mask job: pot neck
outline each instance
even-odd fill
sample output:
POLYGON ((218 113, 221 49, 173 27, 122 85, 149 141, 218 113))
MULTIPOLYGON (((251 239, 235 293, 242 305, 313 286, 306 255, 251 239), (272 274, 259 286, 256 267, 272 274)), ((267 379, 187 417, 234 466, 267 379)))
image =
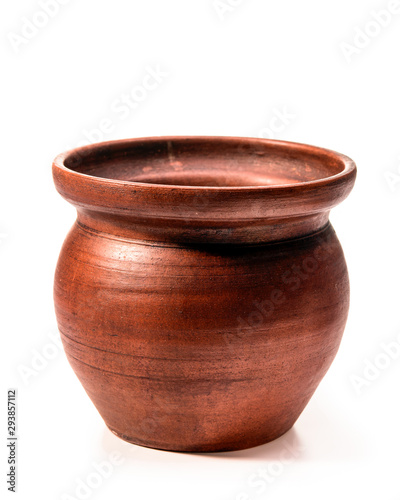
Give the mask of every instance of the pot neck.
POLYGON ((166 217, 150 218, 136 217, 129 215, 124 216, 100 212, 79 208, 77 222, 82 229, 105 237, 127 239, 144 244, 174 245, 197 244, 212 244, 251 245, 266 244, 305 236, 321 230, 329 221, 329 211, 301 216, 272 219, 265 218, 245 220, 225 220, 213 221, 166 217))

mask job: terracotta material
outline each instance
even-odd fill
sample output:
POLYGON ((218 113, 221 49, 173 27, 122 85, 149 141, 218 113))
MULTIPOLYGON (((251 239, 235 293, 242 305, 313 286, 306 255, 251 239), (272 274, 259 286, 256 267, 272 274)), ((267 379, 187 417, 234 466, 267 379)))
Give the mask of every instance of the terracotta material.
POLYGON ((202 452, 239 449, 258 445, 279 437, 293 426, 330 365, 338 349, 348 313, 349 295, 348 275, 342 249, 328 218, 330 209, 342 201, 351 191, 357 171, 351 159, 332 151, 294 143, 245 138, 201 137, 169 137, 117 141, 88 146, 57 156, 53 165, 54 182, 60 194, 77 208, 78 217, 63 246, 55 275, 55 308, 62 339, 69 362, 109 428, 120 437, 133 443, 159 449, 202 452))

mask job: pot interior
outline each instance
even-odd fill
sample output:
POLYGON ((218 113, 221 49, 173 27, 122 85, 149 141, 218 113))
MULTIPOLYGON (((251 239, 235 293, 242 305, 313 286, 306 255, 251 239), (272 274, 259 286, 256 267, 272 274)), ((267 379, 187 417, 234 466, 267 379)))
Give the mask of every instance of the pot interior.
POLYGON ((181 138, 171 138, 139 139, 132 142, 119 141, 81 149, 79 155, 73 153, 65 158, 64 164, 67 168, 84 174, 102 178, 149 184, 176 186, 243 187, 297 184, 326 178, 342 172, 345 166, 339 155, 323 149, 293 143, 241 138, 212 138, 202 137, 181 138))

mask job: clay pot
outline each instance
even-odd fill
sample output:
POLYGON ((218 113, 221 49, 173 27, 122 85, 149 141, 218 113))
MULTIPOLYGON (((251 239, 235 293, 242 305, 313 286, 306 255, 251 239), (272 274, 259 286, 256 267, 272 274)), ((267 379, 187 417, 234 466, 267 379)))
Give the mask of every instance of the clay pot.
POLYGON ((55 309, 63 343, 70 364, 110 430, 125 441, 158 449, 202 452, 240 449, 259 445, 279 437, 294 425, 336 355, 346 322, 349 302, 348 274, 341 246, 328 219, 330 209, 346 198, 355 182, 356 170, 353 160, 332 151, 300 144, 259 139, 219 137, 170 137, 126 140, 90 145, 58 156, 53 165, 54 182, 60 194, 77 208, 78 217, 62 248, 55 275, 55 309))

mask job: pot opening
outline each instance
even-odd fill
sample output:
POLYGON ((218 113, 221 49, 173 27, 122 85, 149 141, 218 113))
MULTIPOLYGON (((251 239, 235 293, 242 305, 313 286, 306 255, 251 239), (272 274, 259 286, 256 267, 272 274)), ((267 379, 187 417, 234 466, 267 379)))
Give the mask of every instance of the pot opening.
POLYGON ((73 171, 100 178, 156 185, 196 187, 217 187, 221 188, 290 185, 324 179, 345 171, 345 163, 338 155, 326 150, 298 144, 254 139, 198 137, 180 138, 168 138, 140 139, 132 141, 119 141, 91 146, 75 150, 64 158, 64 166, 73 171))

